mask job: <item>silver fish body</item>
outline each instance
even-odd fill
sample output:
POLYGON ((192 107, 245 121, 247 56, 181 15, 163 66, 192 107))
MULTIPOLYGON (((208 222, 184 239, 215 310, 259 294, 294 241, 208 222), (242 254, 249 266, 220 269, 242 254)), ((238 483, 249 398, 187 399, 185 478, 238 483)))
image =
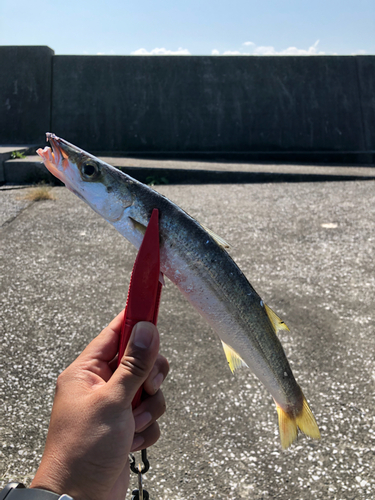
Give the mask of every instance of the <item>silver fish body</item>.
POLYGON ((298 428, 313 438, 320 438, 317 425, 305 398, 295 379, 281 344, 276 334, 279 329, 287 329, 286 325, 265 304, 224 248, 220 239, 201 225, 175 204, 149 187, 67 142, 51 134, 47 134, 53 150, 46 148, 38 151, 48 169, 65 183, 65 185, 107 220, 138 249, 153 209, 158 208, 159 214, 161 271, 168 277, 211 326, 221 339, 231 370, 245 363, 266 387, 274 398, 277 407, 281 440, 284 449, 296 439, 298 428))
MULTIPOLYGON (((131 216, 133 220, 142 221, 146 226, 153 208, 158 208, 160 215, 161 259, 161 270, 179 289, 182 293, 211 326, 223 342, 234 350, 264 384, 278 403, 286 410, 291 405, 302 404, 302 396, 280 342, 274 331, 262 300, 232 258, 198 222, 183 211, 176 205, 141 183, 135 181, 131 187, 131 191, 137 201, 137 207, 131 216)), ((113 225, 126 237, 122 220, 113 225)))

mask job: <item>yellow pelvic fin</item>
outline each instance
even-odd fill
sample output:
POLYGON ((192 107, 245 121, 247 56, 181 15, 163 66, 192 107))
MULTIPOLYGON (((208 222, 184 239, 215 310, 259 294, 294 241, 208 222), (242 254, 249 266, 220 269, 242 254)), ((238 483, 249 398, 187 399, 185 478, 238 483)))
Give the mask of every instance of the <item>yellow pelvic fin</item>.
POLYGON ((281 330, 289 330, 288 326, 284 323, 270 307, 265 304, 264 304, 267 315, 269 319, 276 334, 281 330))
POLYGON ((295 416, 283 410, 280 406, 276 405, 278 416, 280 437, 282 448, 286 449, 294 442, 297 437, 298 429, 308 436, 314 439, 320 439, 320 432, 314 417, 305 398, 304 397, 302 409, 299 415, 295 416))
POLYGON ((229 365, 230 370, 231 368, 232 374, 238 368, 242 366, 248 366, 238 354, 237 352, 232 349, 232 348, 222 341, 223 348, 229 365))
POLYGON ((219 236, 211 230, 204 225, 200 223, 200 224, 205 231, 215 240, 217 244, 223 248, 230 248, 231 246, 230 244, 226 242, 223 238, 219 236))

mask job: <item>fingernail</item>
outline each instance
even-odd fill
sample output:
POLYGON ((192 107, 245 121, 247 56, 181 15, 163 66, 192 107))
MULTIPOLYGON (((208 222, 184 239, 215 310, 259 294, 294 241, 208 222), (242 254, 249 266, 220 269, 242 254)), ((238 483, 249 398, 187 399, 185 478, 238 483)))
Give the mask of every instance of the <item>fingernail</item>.
POLYGON ((152 417, 152 415, 148 412, 144 412, 139 415, 135 417, 134 416, 135 427, 135 431, 137 432, 142 429, 151 421, 152 417))
POLYGON ((149 347, 152 341, 153 337, 154 328, 152 324, 145 322, 141 322, 136 324, 134 334, 134 345, 141 348, 145 349, 149 347))
POLYGON ((153 381, 154 392, 155 391, 156 393, 162 384, 164 379, 164 375, 162 373, 158 373, 155 377, 153 381))
POLYGON ((133 451, 140 447, 143 443, 144 441, 144 437, 140 435, 135 435, 135 437, 134 437, 131 449, 131 451, 133 451))

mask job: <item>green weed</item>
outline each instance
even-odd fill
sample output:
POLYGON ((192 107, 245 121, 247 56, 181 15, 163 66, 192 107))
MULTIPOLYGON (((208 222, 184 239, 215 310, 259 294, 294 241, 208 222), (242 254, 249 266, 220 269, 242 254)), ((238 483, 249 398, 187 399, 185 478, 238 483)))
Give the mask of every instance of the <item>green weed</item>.
POLYGON ((150 186, 165 184, 168 184, 169 182, 167 178, 166 177, 152 176, 148 176, 146 179, 146 184, 150 186))
POLYGON ((26 156, 23 152, 19 151, 13 151, 11 154, 11 158, 14 159, 22 159, 26 158, 26 156))

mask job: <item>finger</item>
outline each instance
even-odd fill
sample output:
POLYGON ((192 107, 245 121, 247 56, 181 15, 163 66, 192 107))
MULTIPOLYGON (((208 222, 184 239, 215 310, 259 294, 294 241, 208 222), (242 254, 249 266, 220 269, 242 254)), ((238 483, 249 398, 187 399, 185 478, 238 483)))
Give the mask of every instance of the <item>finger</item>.
POLYGON ((104 382, 108 382, 114 372, 109 362, 115 357, 118 350, 119 336, 117 325, 122 323, 123 311, 91 342, 71 365, 68 369, 70 371, 81 370, 95 374, 95 376, 99 376, 104 382))
POLYGON ((158 423, 154 422, 153 424, 141 433, 135 433, 133 443, 130 451, 133 452, 152 446, 159 439, 160 435, 160 429, 158 423))
POLYGON ((108 328, 110 329, 119 335, 121 333, 121 329, 124 317, 124 310, 122 310, 109 324, 106 328, 108 328))
POLYGON ((158 356, 153 367, 144 384, 143 388, 148 394, 153 395, 158 391, 161 385, 165 379, 169 371, 169 364, 166 358, 159 353, 158 356))
MULTIPOLYGON (((144 389, 148 394, 152 395, 157 392, 166 377, 169 372, 169 363, 165 357, 160 354, 159 353, 154 366, 150 374, 146 380, 144 384, 144 389), (155 382, 154 380, 160 372, 161 376, 155 382)), ((115 357, 110 361, 109 365, 113 372, 115 371, 118 365, 118 352, 115 357)))
POLYGON ((135 432, 141 432, 151 425, 159 418, 163 415, 166 409, 166 405, 164 395, 160 389, 154 396, 151 396, 142 402, 133 412, 134 419, 135 423, 135 432))
POLYGON ((116 393, 120 393, 118 396, 126 407, 130 405, 137 391, 142 385, 147 378, 153 367, 158 355, 159 343, 159 335, 156 327, 152 323, 144 322, 139 322, 134 327, 123 357, 118 367, 109 381, 112 386, 112 390, 116 393))
POLYGON ((79 361, 92 359, 105 361, 107 363, 115 357, 118 350, 119 337, 124 313, 123 311, 117 315, 105 329, 88 345, 77 359, 79 361))

